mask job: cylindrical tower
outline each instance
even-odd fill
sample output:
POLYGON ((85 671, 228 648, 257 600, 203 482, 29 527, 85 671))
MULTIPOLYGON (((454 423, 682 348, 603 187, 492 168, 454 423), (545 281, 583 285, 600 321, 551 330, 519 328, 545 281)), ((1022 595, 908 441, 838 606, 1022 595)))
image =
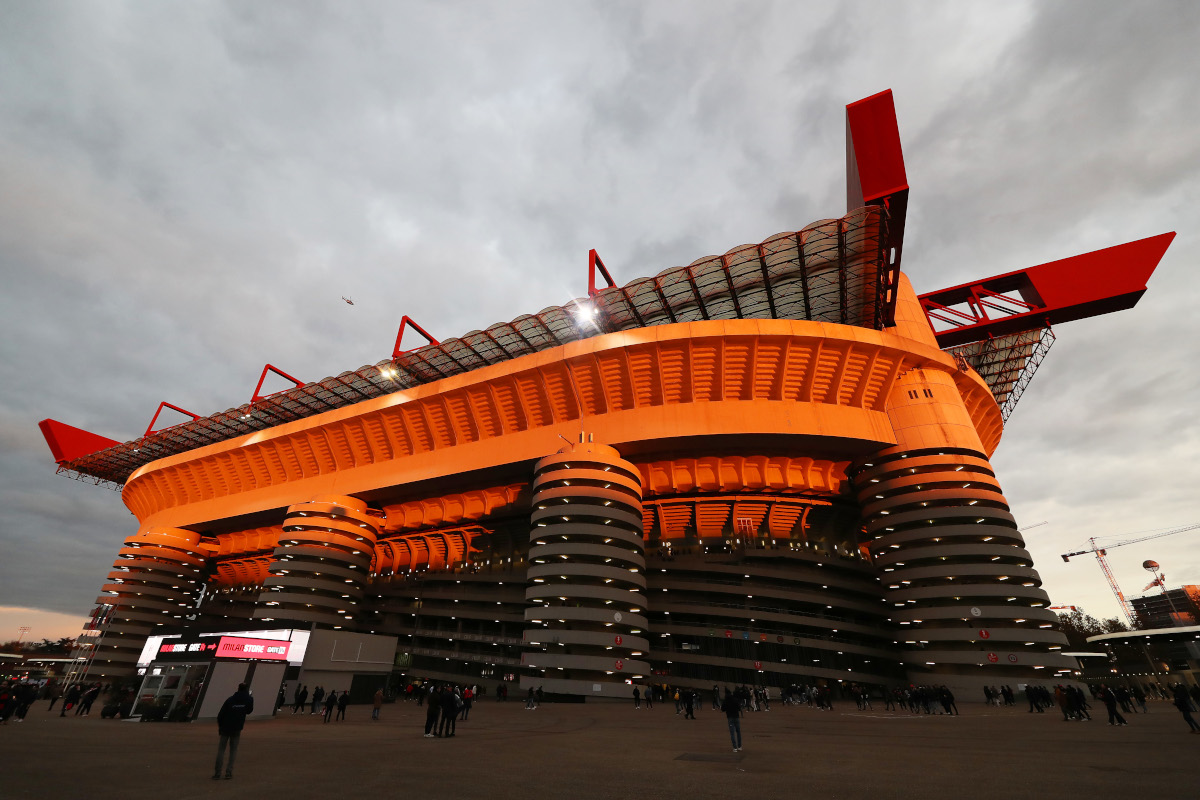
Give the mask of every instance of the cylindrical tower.
POLYGON ((636 467, 622 458, 614 448, 590 442, 577 443, 537 462, 534 476, 526 599, 534 604, 526 610, 526 643, 541 648, 525 654, 525 665, 540 671, 541 677, 524 678, 524 686, 541 686, 545 691, 624 698, 628 693, 624 680, 646 677, 650 668, 644 657, 649 648, 646 632, 646 587, 640 477, 636 467))
POLYGON ((367 584, 374 546, 380 531, 380 521, 368 512, 366 503, 351 497, 327 496, 289 507, 277 547, 254 612, 254 618, 330 625, 336 627, 353 623, 367 584))
POLYGON ((137 659, 147 638, 159 627, 180 619, 195 602, 206 557, 199 549, 200 533, 172 528, 151 528, 128 537, 96 602, 113 607, 97 650, 92 656, 87 675, 88 680, 127 676, 135 671, 137 659))
POLYGON ((968 691, 977 685, 1031 680, 1039 667, 1050 680, 1055 669, 1075 667, 1073 660, 1057 653, 1066 642, 1027 550, 951 376, 936 369, 915 369, 898 379, 887 405, 897 433, 898 446, 878 453, 851 471, 862 512, 866 542, 880 575, 900 651, 913 682, 945 683, 968 691))

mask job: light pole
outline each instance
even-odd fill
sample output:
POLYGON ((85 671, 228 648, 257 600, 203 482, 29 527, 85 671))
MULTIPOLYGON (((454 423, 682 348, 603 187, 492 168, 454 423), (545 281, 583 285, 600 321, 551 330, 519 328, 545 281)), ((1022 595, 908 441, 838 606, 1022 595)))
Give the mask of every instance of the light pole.
POLYGON ((1171 609, 1171 627, 1175 626, 1180 618, 1179 612, 1168 592, 1165 586, 1165 575, 1161 574, 1158 562, 1151 560, 1147 560, 1143 562, 1143 568, 1152 573, 1155 579, 1154 583, 1159 586, 1171 609))

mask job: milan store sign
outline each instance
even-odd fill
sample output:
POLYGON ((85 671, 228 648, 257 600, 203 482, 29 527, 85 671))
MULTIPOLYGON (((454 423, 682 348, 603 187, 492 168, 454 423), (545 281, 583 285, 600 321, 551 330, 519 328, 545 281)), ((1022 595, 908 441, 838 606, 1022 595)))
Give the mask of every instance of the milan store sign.
POLYGON ((286 661, 291 642, 271 639, 254 639, 230 636, 165 640, 159 648, 155 661, 191 662, 224 659, 264 661, 286 661))

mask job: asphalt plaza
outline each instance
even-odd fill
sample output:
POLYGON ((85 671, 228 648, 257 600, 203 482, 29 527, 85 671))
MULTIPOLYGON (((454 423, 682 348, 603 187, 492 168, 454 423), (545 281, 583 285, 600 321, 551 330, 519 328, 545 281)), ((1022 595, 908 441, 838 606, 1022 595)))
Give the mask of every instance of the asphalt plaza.
POLYGON ((486 699, 477 704, 451 740, 423 738, 425 710, 414 702, 384 705, 380 722, 370 720, 370 706, 350 706, 345 723, 323 723, 321 716, 293 715, 285 707, 278 718, 246 724, 233 780, 210 780, 218 737, 215 723, 144 723, 60 716, 39 700, 24 723, 0 727, 0 798, 224 798, 381 796, 523 798, 972 798, 1153 798, 1166 800, 1200 798, 1200 736, 1189 735, 1179 713, 1167 702, 1150 703, 1150 714, 1127 715, 1128 727, 1109 727, 1101 706, 1091 722, 1063 722, 1057 710, 1031 715, 1023 707, 999 708, 964 703, 958 717, 857 710, 846 702, 829 711, 779 705, 743 717, 743 752, 733 753, 723 714, 703 705, 694 722, 676 714, 672 703, 634 710, 633 703, 546 704, 529 711, 518 701, 499 703, 486 699))

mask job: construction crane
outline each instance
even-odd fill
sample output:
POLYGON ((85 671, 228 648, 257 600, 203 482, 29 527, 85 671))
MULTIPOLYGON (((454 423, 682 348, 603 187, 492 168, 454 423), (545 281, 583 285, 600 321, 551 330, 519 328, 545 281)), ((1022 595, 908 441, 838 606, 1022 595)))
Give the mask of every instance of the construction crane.
POLYGON ((1200 523, 1161 532, 1102 546, 1097 546, 1096 537, 1089 538, 1090 548, 1085 550, 1068 553, 1061 556, 1064 562, 1069 562, 1071 557, 1081 555, 1094 554, 1109 585, 1118 601, 1120 608, 1132 627, 1136 627, 1136 622, 1133 610, 1120 588, 1106 560, 1106 554, 1108 549, 1124 546, 1160 538, 1200 528, 1200 523))
POLYGON ((1041 522, 1034 523, 1018 529, 1019 532, 1023 532, 1049 523, 1046 521, 1039 521, 1041 522))

